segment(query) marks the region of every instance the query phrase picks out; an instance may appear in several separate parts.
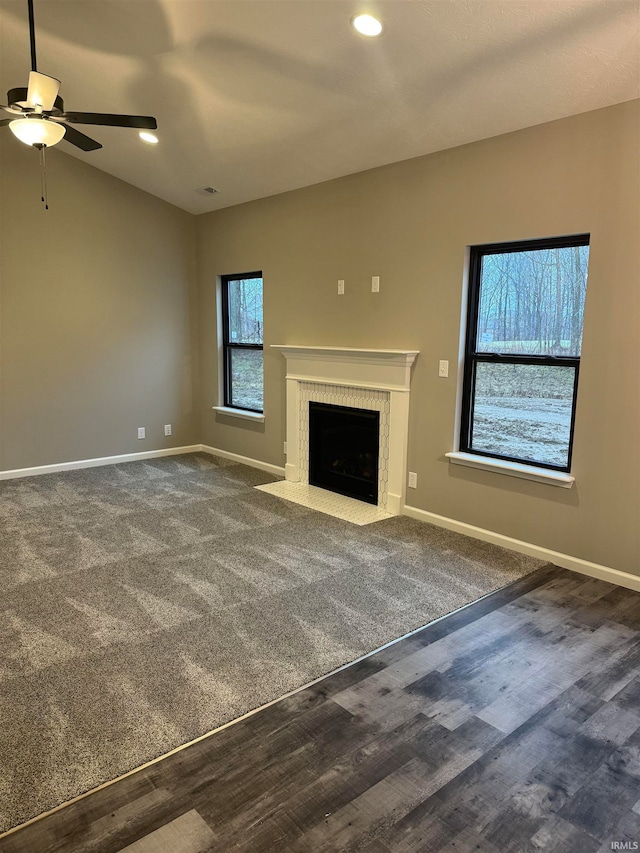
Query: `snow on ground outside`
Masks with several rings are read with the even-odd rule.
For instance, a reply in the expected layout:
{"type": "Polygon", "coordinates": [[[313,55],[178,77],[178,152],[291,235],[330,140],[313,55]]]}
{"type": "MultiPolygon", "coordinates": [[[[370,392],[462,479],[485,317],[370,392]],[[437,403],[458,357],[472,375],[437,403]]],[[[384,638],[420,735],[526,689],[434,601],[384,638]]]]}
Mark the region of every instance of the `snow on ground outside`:
{"type": "Polygon", "coordinates": [[[505,456],[510,456],[548,464],[566,466],[570,431],[571,409],[571,400],[534,397],[501,397],[477,395],[474,413],[473,438],[473,449],[505,456]]]}

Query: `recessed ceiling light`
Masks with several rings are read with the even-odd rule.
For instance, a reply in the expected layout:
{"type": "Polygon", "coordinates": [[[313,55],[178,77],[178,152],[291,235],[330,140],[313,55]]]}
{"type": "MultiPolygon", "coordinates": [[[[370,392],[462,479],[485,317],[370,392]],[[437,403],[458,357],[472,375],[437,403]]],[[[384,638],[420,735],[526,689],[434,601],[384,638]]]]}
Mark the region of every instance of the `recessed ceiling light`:
{"type": "Polygon", "coordinates": [[[354,17],[352,21],[353,26],[360,34],[370,37],[378,36],[382,31],[382,23],[374,17],[368,14],[362,14],[354,17]]]}
{"type": "Polygon", "coordinates": [[[149,144],[157,144],[159,141],[158,137],[154,134],[146,131],[140,131],[139,134],[140,139],[149,144]]]}

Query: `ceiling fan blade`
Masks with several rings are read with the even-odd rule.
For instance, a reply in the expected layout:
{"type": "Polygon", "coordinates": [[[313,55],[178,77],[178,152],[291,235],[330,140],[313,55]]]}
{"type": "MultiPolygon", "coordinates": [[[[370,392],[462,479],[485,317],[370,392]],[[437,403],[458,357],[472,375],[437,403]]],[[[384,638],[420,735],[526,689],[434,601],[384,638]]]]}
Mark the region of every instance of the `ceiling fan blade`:
{"type": "Polygon", "coordinates": [[[10,124],[13,119],[0,119],[0,126],[4,126],[10,124]]]}
{"type": "Polygon", "coordinates": [[[103,147],[100,143],[92,139],[75,128],[68,125],[63,125],[65,128],[65,134],[64,139],[84,151],[91,151],[99,149],[103,147]]]}
{"type": "Polygon", "coordinates": [[[29,82],[27,94],[27,103],[31,108],[41,107],[44,112],[52,110],[60,87],[60,81],[55,78],[43,74],[36,71],[31,71],[29,75],[29,82]]]}
{"type": "Polygon", "coordinates": [[[136,116],[116,114],[90,113],[86,112],[66,112],[63,117],[67,121],[73,123],[109,126],[128,127],[153,130],[157,128],[157,122],[155,118],[148,116],[136,116]]]}

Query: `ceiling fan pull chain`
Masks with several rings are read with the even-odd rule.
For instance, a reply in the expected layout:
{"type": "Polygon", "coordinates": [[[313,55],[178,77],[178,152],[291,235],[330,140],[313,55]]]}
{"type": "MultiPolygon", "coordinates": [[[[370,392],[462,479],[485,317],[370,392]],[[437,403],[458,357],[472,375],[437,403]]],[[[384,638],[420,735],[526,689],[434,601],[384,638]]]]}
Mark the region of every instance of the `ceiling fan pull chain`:
{"type": "Polygon", "coordinates": [[[33,145],[39,150],[41,185],[41,200],[45,205],[45,210],[49,210],[48,203],[47,185],[46,174],[46,157],[45,152],[46,146],[42,144],[33,145]]]}
{"type": "Polygon", "coordinates": [[[43,192],[43,201],[45,205],[45,210],[49,210],[48,201],[47,185],[46,164],[46,157],[45,153],[47,145],[43,145],[41,152],[42,160],[42,170],[43,192]]]}
{"type": "Polygon", "coordinates": [[[41,189],[41,202],[45,202],[44,193],[44,180],[43,151],[43,147],[39,147],[39,163],[40,167],[41,189]]]}

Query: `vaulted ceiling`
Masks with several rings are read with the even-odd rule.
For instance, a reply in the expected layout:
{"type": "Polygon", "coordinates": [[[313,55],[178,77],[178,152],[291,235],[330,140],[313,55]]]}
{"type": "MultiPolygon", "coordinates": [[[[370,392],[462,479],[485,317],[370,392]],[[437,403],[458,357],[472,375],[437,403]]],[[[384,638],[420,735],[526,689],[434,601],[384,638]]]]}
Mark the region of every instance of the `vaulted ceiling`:
{"type": "MultiPolygon", "coordinates": [[[[68,110],[150,114],[158,118],[160,144],[145,145],[134,130],[107,127],[82,128],[104,144],[104,149],[84,154],[63,141],[60,149],[192,213],[208,211],[639,97],[640,93],[640,6],[634,0],[326,0],[34,0],[39,70],[62,80],[61,94],[68,110]],[[357,35],[349,24],[353,14],[365,10],[384,21],[384,33],[375,40],[357,35]],[[220,192],[211,197],[200,189],[215,186],[220,192]]],[[[26,0],[0,0],[0,101],[9,88],[26,85],[30,66],[26,0]]]]}

